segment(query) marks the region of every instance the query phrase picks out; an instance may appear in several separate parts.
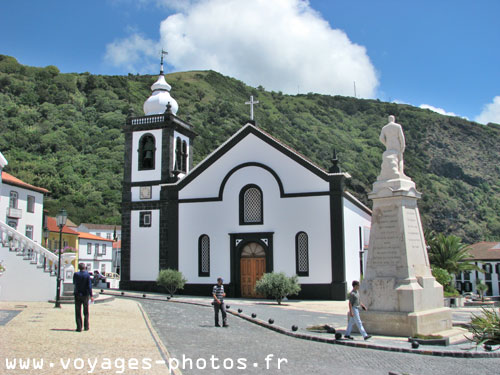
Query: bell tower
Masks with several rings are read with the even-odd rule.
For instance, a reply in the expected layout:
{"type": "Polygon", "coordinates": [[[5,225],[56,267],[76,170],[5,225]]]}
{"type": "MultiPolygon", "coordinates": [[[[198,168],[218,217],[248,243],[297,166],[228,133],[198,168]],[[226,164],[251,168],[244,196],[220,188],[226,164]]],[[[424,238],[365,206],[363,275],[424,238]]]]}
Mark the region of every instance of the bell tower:
{"type": "Polygon", "coordinates": [[[168,227],[169,218],[176,210],[172,205],[176,200],[176,182],[186,176],[192,167],[192,159],[193,141],[196,135],[193,126],[177,117],[178,103],[170,94],[171,86],[166,82],[163,67],[163,58],[166,52],[162,50],[160,73],[155,83],[151,86],[152,94],[144,103],[144,116],[129,117],[124,127],[125,142],[124,163],[124,175],[122,195],[122,279],[125,286],[129,280],[151,281],[149,275],[157,275],[151,270],[176,267],[176,257],[167,252],[167,232],[174,229],[168,227]]]}

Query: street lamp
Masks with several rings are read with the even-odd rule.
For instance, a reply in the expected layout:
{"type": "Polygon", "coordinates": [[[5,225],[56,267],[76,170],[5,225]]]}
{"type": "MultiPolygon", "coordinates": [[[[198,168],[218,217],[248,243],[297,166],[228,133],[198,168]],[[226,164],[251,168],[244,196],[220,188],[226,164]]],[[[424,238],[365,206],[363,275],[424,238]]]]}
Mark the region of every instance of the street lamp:
{"type": "Polygon", "coordinates": [[[60,281],[61,283],[60,274],[61,263],[62,243],[62,230],[66,223],[67,219],[67,211],[62,208],[56,216],[57,224],[59,228],[59,250],[58,259],[57,282],[57,288],[56,297],[55,308],[61,308],[60,301],[60,281]]]}

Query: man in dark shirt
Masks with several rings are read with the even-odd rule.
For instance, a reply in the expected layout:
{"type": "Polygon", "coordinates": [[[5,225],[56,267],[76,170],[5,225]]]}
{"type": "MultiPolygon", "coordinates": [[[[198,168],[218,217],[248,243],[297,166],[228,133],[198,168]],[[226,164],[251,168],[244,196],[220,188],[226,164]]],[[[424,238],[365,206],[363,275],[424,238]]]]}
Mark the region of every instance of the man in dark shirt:
{"type": "Polygon", "coordinates": [[[220,328],[219,321],[219,309],[222,313],[223,325],[224,327],[228,327],[227,320],[227,316],[225,304],[223,299],[226,295],[224,291],[223,280],[220,276],[217,280],[217,284],[213,288],[213,292],[212,292],[214,299],[213,303],[214,307],[215,319],[215,326],[220,328]]]}
{"type": "Polygon", "coordinates": [[[92,289],[92,284],[90,276],[86,269],[85,265],[82,263],[78,264],[79,272],[75,272],[73,278],[74,289],[75,303],[75,315],[77,328],[76,329],[77,332],[81,332],[82,328],[81,308],[83,304],[84,320],[84,329],[89,331],[89,311],[88,307],[89,301],[89,297],[93,302],[92,289]]]}

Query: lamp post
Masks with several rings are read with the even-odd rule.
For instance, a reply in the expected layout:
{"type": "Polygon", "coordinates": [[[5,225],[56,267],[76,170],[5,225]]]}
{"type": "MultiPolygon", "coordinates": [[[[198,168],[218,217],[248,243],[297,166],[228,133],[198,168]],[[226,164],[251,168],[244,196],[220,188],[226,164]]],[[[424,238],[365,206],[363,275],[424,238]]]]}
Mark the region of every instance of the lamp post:
{"type": "Polygon", "coordinates": [[[43,229],[43,233],[44,243],[45,248],[47,248],[49,234],[49,230],[48,227],[44,227],[43,229]]]}
{"type": "Polygon", "coordinates": [[[57,281],[57,286],[55,308],[61,308],[60,301],[60,281],[61,283],[60,274],[61,263],[62,243],[62,230],[66,223],[67,219],[67,213],[65,209],[61,209],[56,217],[57,223],[58,228],[59,226],[59,251],[58,258],[57,281]]]}

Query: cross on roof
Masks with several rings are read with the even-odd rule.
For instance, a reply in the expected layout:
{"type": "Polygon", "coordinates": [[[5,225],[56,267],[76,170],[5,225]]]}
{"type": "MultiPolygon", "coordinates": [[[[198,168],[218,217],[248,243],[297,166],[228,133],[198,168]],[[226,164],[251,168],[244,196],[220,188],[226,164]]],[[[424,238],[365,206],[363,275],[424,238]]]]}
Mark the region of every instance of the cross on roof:
{"type": "Polygon", "coordinates": [[[250,120],[254,121],[254,104],[258,104],[259,102],[260,101],[255,101],[253,100],[253,96],[250,96],[250,101],[245,102],[246,105],[250,105],[250,120]]]}
{"type": "Polygon", "coordinates": [[[168,52],[162,49],[161,54],[161,65],[160,74],[163,74],[163,64],[164,56],[168,54],[168,52]]]}

